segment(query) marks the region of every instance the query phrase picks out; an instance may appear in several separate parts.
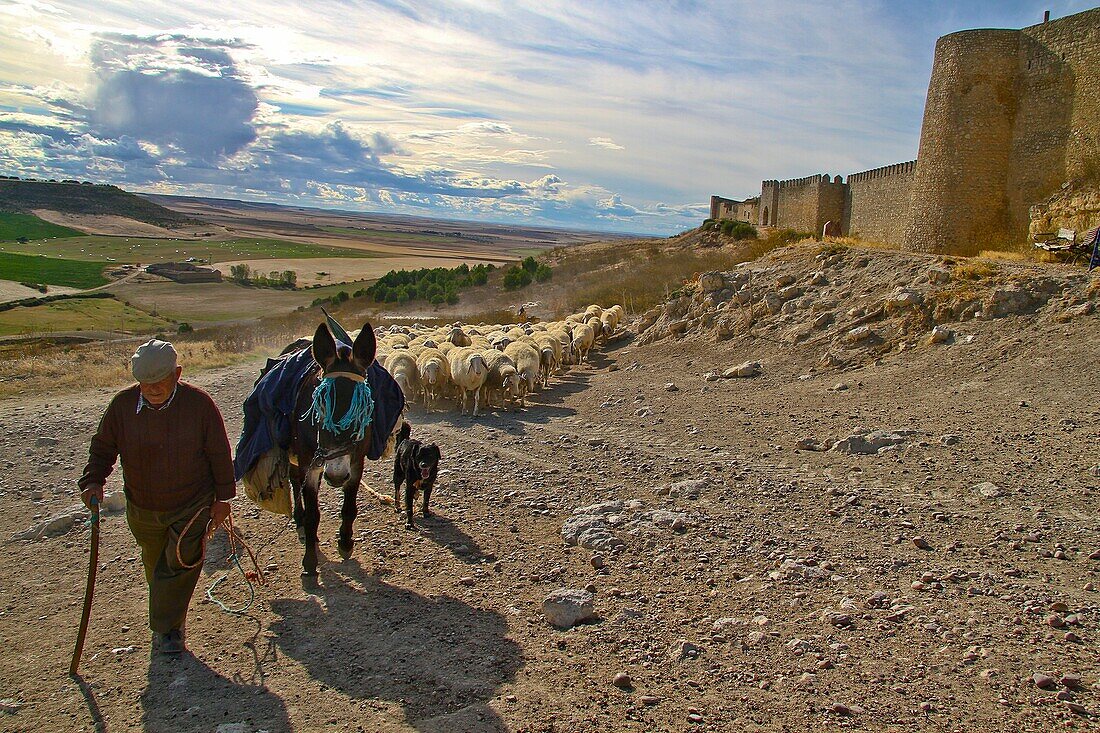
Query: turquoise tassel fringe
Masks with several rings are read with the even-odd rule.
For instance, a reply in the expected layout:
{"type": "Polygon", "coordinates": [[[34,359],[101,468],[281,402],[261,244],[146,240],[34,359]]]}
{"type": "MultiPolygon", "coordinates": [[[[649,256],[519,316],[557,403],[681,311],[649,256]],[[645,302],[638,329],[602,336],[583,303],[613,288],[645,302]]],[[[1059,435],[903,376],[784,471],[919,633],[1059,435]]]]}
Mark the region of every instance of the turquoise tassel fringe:
{"type": "Polygon", "coordinates": [[[356,383],[351,404],[346,412],[338,421],[334,419],[335,377],[323,378],[314,391],[310,410],[306,413],[306,417],[312,416],[312,423],[331,433],[337,433],[354,429],[355,440],[361,440],[365,437],[367,429],[372,422],[374,407],[373,396],[367,380],[356,383]]]}

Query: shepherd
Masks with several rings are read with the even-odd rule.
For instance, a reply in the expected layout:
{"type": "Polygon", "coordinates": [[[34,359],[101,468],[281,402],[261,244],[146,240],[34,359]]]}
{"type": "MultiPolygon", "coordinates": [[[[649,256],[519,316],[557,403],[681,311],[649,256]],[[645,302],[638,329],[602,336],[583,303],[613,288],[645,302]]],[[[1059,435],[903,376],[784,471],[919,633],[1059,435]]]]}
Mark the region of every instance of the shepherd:
{"type": "Polygon", "coordinates": [[[111,401],[90,444],[88,464],[78,482],[82,500],[88,507],[103,500],[103,487],[118,458],[122,464],[127,522],[139,546],[148,588],[148,610],[153,650],[176,657],[185,650],[185,625],[189,604],[201,573],[205,536],[227,521],[231,510],[229,502],[235,495],[235,479],[228,438],[221,413],[212,398],[200,388],[179,380],[182,373],[173,344],[154,338],[138,347],[131,359],[131,372],[138,383],[117,394],[111,401]]]}

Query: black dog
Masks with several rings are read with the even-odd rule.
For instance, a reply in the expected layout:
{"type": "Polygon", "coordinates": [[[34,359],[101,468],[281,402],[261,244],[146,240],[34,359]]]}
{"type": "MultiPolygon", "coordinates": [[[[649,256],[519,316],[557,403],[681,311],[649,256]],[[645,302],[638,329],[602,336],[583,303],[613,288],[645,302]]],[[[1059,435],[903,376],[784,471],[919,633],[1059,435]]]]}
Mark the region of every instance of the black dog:
{"type": "Polygon", "coordinates": [[[400,486],[405,483],[404,501],[407,528],[414,529],[413,508],[416,493],[423,492],[423,503],[422,512],[424,517],[430,516],[429,505],[431,492],[437,475],[441,452],[436,444],[423,445],[420,441],[411,438],[411,427],[408,422],[404,422],[397,436],[397,446],[394,464],[394,500],[396,513],[401,513],[400,486]]]}

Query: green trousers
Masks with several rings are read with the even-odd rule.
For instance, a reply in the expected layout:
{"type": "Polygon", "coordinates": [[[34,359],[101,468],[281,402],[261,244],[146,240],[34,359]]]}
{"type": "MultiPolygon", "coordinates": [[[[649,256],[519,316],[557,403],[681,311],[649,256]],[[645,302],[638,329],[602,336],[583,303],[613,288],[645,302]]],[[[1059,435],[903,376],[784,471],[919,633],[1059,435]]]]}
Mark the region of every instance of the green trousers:
{"type": "Polygon", "coordinates": [[[127,522],[141,550],[142,560],[149,589],[149,625],[153,632],[166,633],[173,629],[183,629],[189,604],[202,570],[203,537],[210,515],[209,511],[214,499],[214,494],[203,496],[186,506],[173,511],[159,511],[144,509],[128,501],[126,509],[127,522]],[[186,525],[197,512],[201,512],[182,538],[186,525]],[[198,564],[189,570],[180,564],[180,559],[187,565],[198,564]],[[179,560],[177,557],[177,541],[179,546],[179,560]]]}

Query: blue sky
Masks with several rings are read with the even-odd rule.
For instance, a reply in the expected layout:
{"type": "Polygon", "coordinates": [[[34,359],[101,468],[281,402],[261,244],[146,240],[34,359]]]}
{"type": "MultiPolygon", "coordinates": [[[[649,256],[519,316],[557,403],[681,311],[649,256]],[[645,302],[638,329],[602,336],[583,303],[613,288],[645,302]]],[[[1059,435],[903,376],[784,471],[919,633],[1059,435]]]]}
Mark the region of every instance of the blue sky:
{"type": "Polygon", "coordinates": [[[116,183],[134,190],[229,197],[335,208],[668,235],[699,223],[712,192],[738,198],[758,193],[760,179],[851,173],[916,157],[923,105],[936,37],[967,27],[1020,27],[1091,7],[1096,0],[916,2],[846,0],[754,2],[657,1],[327,0],[204,0],[171,2],[0,0],[0,172],[10,175],[76,178],[116,183]]]}

